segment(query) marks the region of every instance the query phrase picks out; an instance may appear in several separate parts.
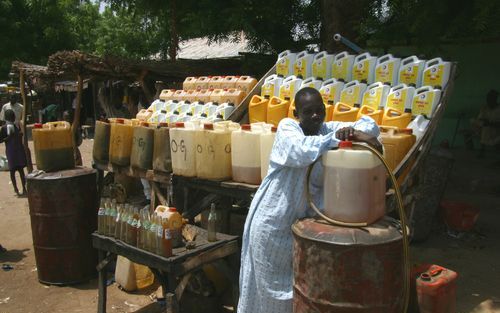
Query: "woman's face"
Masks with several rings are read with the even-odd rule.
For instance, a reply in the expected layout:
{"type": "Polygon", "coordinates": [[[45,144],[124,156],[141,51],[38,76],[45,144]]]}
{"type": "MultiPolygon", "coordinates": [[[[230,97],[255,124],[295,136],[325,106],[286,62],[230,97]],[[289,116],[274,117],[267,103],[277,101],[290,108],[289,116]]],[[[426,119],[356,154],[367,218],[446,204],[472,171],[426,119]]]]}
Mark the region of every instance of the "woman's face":
{"type": "Polygon", "coordinates": [[[306,135],[317,135],[324,121],[326,114],[326,110],[321,97],[318,92],[317,96],[316,94],[309,94],[305,95],[299,99],[299,103],[296,104],[296,116],[299,120],[300,125],[302,129],[306,135]]]}

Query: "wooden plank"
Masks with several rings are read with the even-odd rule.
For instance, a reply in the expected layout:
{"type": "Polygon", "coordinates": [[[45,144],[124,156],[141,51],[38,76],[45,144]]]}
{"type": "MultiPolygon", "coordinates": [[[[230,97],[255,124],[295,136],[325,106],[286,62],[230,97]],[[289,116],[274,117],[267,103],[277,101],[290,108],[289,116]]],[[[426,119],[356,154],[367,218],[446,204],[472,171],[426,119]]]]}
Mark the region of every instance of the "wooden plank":
{"type": "Polygon", "coordinates": [[[161,190],[155,181],[152,181],[151,184],[152,190],[154,190],[154,193],[156,197],[158,197],[159,200],[161,204],[165,206],[169,206],[170,205],[166,198],[163,195],[161,190]]]}
{"type": "Polygon", "coordinates": [[[130,177],[141,178],[160,183],[169,184],[171,183],[171,173],[161,172],[150,170],[138,169],[138,168],[118,166],[111,163],[102,163],[94,161],[93,167],[100,170],[105,171],[121,174],[125,175],[130,177]]]}
{"type": "Polygon", "coordinates": [[[219,247],[203,252],[199,254],[195,257],[191,258],[181,264],[179,268],[174,271],[177,273],[187,273],[199,267],[204,264],[210,263],[216,260],[223,258],[239,251],[238,244],[236,241],[232,241],[225,244],[221,247],[219,247]]]}

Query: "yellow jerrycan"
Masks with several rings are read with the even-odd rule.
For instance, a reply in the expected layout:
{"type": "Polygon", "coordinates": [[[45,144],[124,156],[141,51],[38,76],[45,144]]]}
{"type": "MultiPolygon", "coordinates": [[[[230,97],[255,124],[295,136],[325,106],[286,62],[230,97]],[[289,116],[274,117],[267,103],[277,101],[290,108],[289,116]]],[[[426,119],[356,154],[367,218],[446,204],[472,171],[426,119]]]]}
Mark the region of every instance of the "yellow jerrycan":
{"type": "Polygon", "coordinates": [[[415,90],[415,93],[413,97],[412,104],[412,114],[416,116],[421,114],[427,117],[427,118],[431,118],[439,103],[440,98],[441,94],[441,89],[435,89],[430,86],[424,86],[415,90]]]}
{"type": "Polygon", "coordinates": [[[218,104],[223,102],[224,89],[214,89],[211,94],[210,98],[210,102],[215,102],[218,104]]]}
{"type": "Polygon", "coordinates": [[[376,56],[372,56],[367,52],[358,55],[354,58],[354,62],[352,70],[352,80],[365,81],[369,84],[372,84],[374,81],[375,73],[375,69],[377,58],[376,56]]]}
{"type": "Polygon", "coordinates": [[[186,77],[183,83],[183,90],[195,90],[196,88],[197,77],[186,77]]]}
{"type": "Polygon", "coordinates": [[[235,88],[240,90],[247,94],[249,94],[253,88],[254,88],[257,83],[257,80],[254,78],[250,76],[240,76],[237,81],[235,87],[235,88]]]}
{"type": "Polygon", "coordinates": [[[61,121],[57,122],[51,122],[43,124],[36,124],[32,132],[34,144],[36,164],[38,169],[46,172],[50,172],[74,168],[75,166],[73,133],[72,135],[71,126],[68,122],[61,121]]]}
{"type": "Polygon", "coordinates": [[[428,60],[425,64],[423,75],[423,81],[422,86],[430,86],[434,87],[438,86],[444,89],[450,77],[451,63],[444,61],[440,58],[433,58],[435,59],[428,60]]]}
{"type": "Polygon", "coordinates": [[[352,122],[356,121],[359,108],[357,108],[341,102],[338,102],[334,107],[334,109],[332,115],[332,121],[347,122],[352,122]]]}
{"type": "Polygon", "coordinates": [[[163,172],[172,172],[172,163],[170,147],[170,140],[168,123],[159,123],[154,133],[153,156],[153,170],[163,172]]]}
{"type": "Polygon", "coordinates": [[[205,103],[210,102],[211,97],[212,89],[200,89],[196,95],[195,101],[201,102],[205,103]]]}
{"type": "Polygon", "coordinates": [[[221,86],[222,89],[236,88],[236,84],[238,80],[238,77],[234,76],[225,76],[223,79],[221,86]]]}
{"type": "Polygon", "coordinates": [[[286,100],[283,100],[277,97],[272,97],[269,102],[269,103],[267,107],[267,123],[276,126],[278,126],[279,122],[284,118],[287,117],[289,108],[290,102],[286,100]]]}
{"type": "Polygon", "coordinates": [[[131,120],[124,119],[118,118],[111,124],[109,158],[110,162],[116,165],[122,166],[126,166],[130,165],[130,159],[132,147],[133,139],[134,126],[135,122],[131,120]]]}
{"type": "Polygon", "coordinates": [[[333,101],[329,101],[324,103],[325,107],[325,121],[332,121],[333,117],[333,112],[335,108],[334,102],[333,101]]]}
{"type": "Polygon", "coordinates": [[[297,119],[294,114],[295,106],[295,102],[296,101],[292,100],[291,104],[290,104],[288,112],[287,117],[290,118],[297,120],[297,119]]]}
{"type": "Polygon", "coordinates": [[[302,81],[302,83],[300,87],[300,89],[307,87],[313,88],[319,91],[323,82],[322,80],[314,78],[315,77],[310,77],[302,81]]]}
{"type": "Polygon", "coordinates": [[[386,84],[380,82],[376,82],[368,86],[366,90],[363,95],[362,104],[364,106],[369,106],[376,110],[380,107],[384,106],[386,102],[387,96],[390,90],[390,86],[386,84]]]}
{"type": "Polygon", "coordinates": [[[175,90],[175,91],[172,97],[172,100],[183,101],[185,96],[185,91],[183,90],[175,90]]]}
{"type": "Polygon", "coordinates": [[[239,90],[235,88],[230,88],[228,89],[224,89],[224,91],[219,102],[220,103],[232,103],[236,106],[237,106],[242,102],[246,95],[244,91],[239,90]]]}
{"type": "Polygon", "coordinates": [[[250,123],[262,122],[266,122],[267,120],[267,109],[269,101],[267,98],[256,95],[254,95],[251,99],[249,103],[249,119],[250,123]]]}
{"type": "Polygon", "coordinates": [[[145,170],[152,169],[154,142],[154,126],[146,122],[141,122],[141,124],[134,127],[132,146],[131,154],[130,163],[132,167],[141,169],[145,170]]]}
{"type": "Polygon", "coordinates": [[[195,86],[195,89],[199,91],[200,90],[204,89],[208,89],[209,85],[209,80],[211,79],[207,76],[201,76],[197,78],[195,86]]]}
{"type": "Polygon", "coordinates": [[[340,102],[347,104],[351,106],[354,106],[354,104],[361,104],[363,95],[367,87],[368,86],[364,83],[363,83],[356,80],[345,84],[344,87],[341,92],[340,97],[340,102]]]}
{"type": "Polygon", "coordinates": [[[184,100],[187,101],[192,102],[196,101],[197,97],[197,95],[198,91],[194,89],[190,90],[188,90],[184,92],[184,100]]]}
{"type": "Polygon", "coordinates": [[[373,118],[377,125],[380,125],[382,121],[383,113],[384,111],[380,109],[374,109],[370,106],[366,105],[362,105],[358,113],[357,118],[358,120],[364,115],[368,116],[372,118],[373,118]]]}
{"type": "Polygon", "coordinates": [[[117,261],[115,271],[115,279],[118,284],[126,291],[130,292],[139,289],[145,288],[153,284],[154,280],[154,275],[147,266],[142,265],[134,263],[124,257],[119,255],[117,261]]]}
{"type": "Polygon", "coordinates": [[[223,76],[212,76],[209,81],[208,88],[211,89],[222,89],[222,86],[224,78],[223,76]]]}
{"type": "Polygon", "coordinates": [[[161,91],[159,98],[164,101],[173,100],[173,96],[175,92],[175,90],[173,89],[165,89],[161,91]]]}
{"type": "Polygon", "coordinates": [[[400,67],[401,59],[393,57],[392,54],[387,54],[378,58],[375,68],[375,76],[374,81],[377,82],[387,83],[392,86],[396,85],[398,80],[399,68],[400,67]]]}
{"type": "Polygon", "coordinates": [[[403,83],[407,85],[411,85],[412,84],[417,87],[422,86],[422,78],[423,72],[425,65],[425,60],[420,60],[415,56],[412,56],[402,59],[399,71],[398,83],[403,83]]]}
{"type": "Polygon", "coordinates": [[[278,58],[276,64],[276,74],[281,76],[286,77],[290,75],[293,75],[294,70],[294,66],[296,58],[296,53],[293,53],[289,50],[285,50],[278,55],[278,58]]]}
{"type": "Polygon", "coordinates": [[[354,62],[355,56],[348,53],[348,52],[344,51],[335,55],[332,65],[332,78],[339,80],[341,79],[347,82],[352,80],[352,69],[354,62]]]}
{"type": "Polygon", "coordinates": [[[386,101],[385,108],[392,108],[396,109],[400,111],[411,110],[412,108],[412,102],[415,92],[415,88],[402,83],[395,86],[391,88],[386,101]]]}
{"type": "Polygon", "coordinates": [[[388,163],[390,168],[393,172],[406,155],[411,148],[416,142],[416,137],[412,133],[412,129],[401,129],[393,127],[380,126],[380,134],[384,148],[384,152],[385,158],[388,163]]]}
{"type": "Polygon", "coordinates": [[[382,124],[380,125],[387,126],[391,126],[403,129],[404,128],[406,128],[411,121],[412,114],[407,112],[401,111],[391,108],[387,108],[384,110],[384,114],[382,120],[382,124]]]}
{"type": "Polygon", "coordinates": [[[336,103],[340,101],[340,95],[342,90],[344,86],[344,81],[342,80],[337,80],[333,78],[332,78],[323,82],[322,86],[319,90],[322,97],[324,103],[336,103]]]}
{"type": "Polygon", "coordinates": [[[99,163],[108,163],[109,153],[110,127],[110,124],[108,120],[104,120],[102,121],[96,121],[95,126],[95,130],[93,146],[93,158],[94,162],[99,163]]]}
{"type": "Polygon", "coordinates": [[[270,156],[274,142],[277,130],[277,127],[273,126],[271,128],[265,127],[260,137],[260,148],[261,170],[261,179],[263,180],[267,174],[270,161],[270,156]]]}
{"type": "Polygon", "coordinates": [[[294,70],[293,75],[297,76],[298,77],[307,78],[311,76],[312,74],[312,65],[314,54],[310,53],[306,51],[300,51],[302,52],[298,53],[294,64],[294,70]]]}
{"type": "Polygon", "coordinates": [[[329,54],[325,51],[321,51],[314,56],[312,66],[312,77],[319,79],[324,80],[331,78],[333,58],[334,56],[331,54],[329,54]]]}
{"type": "Polygon", "coordinates": [[[268,76],[265,80],[261,88],[261,96],[264,97],[270,98],[274,96],[279,96],[280,87],[283,81],[283,77],[282,77],[275,74],[268,76]]]}
{"type": "Polygon", "coordinates": [[[303,80],[293,75],[291,75],[284,79],[282,85],[281,83],[279,94],[279,98],[290,101],[294,99],[297,92],[299,90],[303,80]]]}

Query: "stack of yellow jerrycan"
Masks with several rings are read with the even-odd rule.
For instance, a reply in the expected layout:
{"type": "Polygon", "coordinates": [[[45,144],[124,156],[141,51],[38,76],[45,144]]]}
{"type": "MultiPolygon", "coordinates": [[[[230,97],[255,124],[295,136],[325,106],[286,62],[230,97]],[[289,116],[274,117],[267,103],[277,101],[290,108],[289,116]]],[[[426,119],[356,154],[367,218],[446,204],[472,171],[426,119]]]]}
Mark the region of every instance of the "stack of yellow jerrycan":
{"type": "Polygon", "coordinates": [[[94,162],[99,163],[107,163],[109,158],[110,127],[110,124],[108,120],[103,120],[101,121],[96,121],[95,128],[94,140],[93,149],[93,158],[94,162]]]}
{"type": "Polygon", "coordinates": [[[347,103],[338,102],[334,107],[332,115],[332,120],[334,121],[345,122],[352,122],[356,121],[359,109],[359,108],[346,104],[347,103]]]}
{"type": "Polygon", "coordinates": [[[392,171],[396,168],[406,155],[411,148],[416,142],[416,137],[412,133],[412,129],[401,129],[394,127],[380,126],[382,142],[384,146],[384,150],[385,158],[389,166],[392,171]]]}
{"type": "Polygon", "coordinates": [[[195,134],[196,156],[196,170],[198,178],[213,180],[224,180],[231,179],[232,175],[231,152],[231,133],[235,130],[239,129],[239,124],[228,121],[213,123],[205,123],[203,129],[197,130],[195,134]]]}
{"type": "Polygon", "coordinates": [[[340,102],[347,104],[351,106],[354,106],[354,104],[359,104],[362,102],[362,98],[365,91],[367,87],[367,84],[363,82],[360,82],[356,80],[350,82],[345,84],[340,94],[340,102]]]}
{"type": "Polygon", "coordinates": [[[255,95],[251,98],[248,109],[249,111],[249,119],[250,123],[262,122],[266,122],[267,118],[267,107],[269,102],[269,98],[257,95],[255,95]]]}
{"type": "Polygon", "coordinates": [[[134,126],[133,125],[137,122],[130,120],[118,118],[111,123],[110,138],[109,161],[113,164],[121,166],[126,166],[130,165],[130,159],[132,147],[134,126]]]}
{"type": "Polygon", "coordinates": [[[386,101],[388,95],[390,90],[390,86],[386,84],[382,84],[381,82],[377,82],[368,86],[366,90],[363,95],[362,104],[364,106],[370,106],[371,108],[376,110],[385,105],[386,101]]]}
{"type": "Polygon", "coordinates": [[[141,122],[141,124],[134,127],[130,163],[132,167],[147,170],[152,168],[154,144],[154,126],[146,122],[141,122]]]}
{"type": "Polygon", "coordinates": [[[172,163],[170,147],[170,140],[168,123],[159,123],[157,127],[154,132],[153,158],[153,170],[163,172],[172,172],[172,163]]]}
{"type": "Polygon", "coordinates": [[[287,117],[290,103],[289,101],[283,100],[277,97],[272,97],[269,102],[267,108],[267,123],[272,124],[277,127],[279,123],[283,118],[287,117]]]}
{"type": "Polygon", "coordinates": [[[411,121],[412,114],[408,112],[400,111],[393,108],[387,108],[384,110],[384,114],[382,120],[382,125],[385,126],[391,126],[399,128],[406,128],[411,121]]]}
{"type": "Polygon", "coordinates": [[[59,122],[51,122],[44,124],[35,124],[32,134],[34,143],[36,164],[38,169],[48,172],[74,168],[75,166],[74,150],[75,148],[70,123],[61,121],[59,122]]]}

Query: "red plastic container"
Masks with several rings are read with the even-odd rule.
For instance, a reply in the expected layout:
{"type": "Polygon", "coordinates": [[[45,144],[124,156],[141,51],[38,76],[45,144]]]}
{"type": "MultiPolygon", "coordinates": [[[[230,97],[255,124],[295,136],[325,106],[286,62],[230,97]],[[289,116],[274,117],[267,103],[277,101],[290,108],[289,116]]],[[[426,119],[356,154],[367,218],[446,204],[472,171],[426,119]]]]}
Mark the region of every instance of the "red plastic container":
{"type": "Polygon", "coordinates": [[[476,222],[479,215],[479,209],[469,204],[460,202],[446,201],[442,201],[440,205],[442,210],[443,219],[447,226],[453,230],[458,231],[470,231],[474,226],[476,222]]]}
{"type": "Polygon", "coordinates": [[[455,272],[437,265],[432,265],[428,270],[421,274],[416,283],[418,302],[420,313],[456,313],[456,280],[459,275],[455,272]]]}

